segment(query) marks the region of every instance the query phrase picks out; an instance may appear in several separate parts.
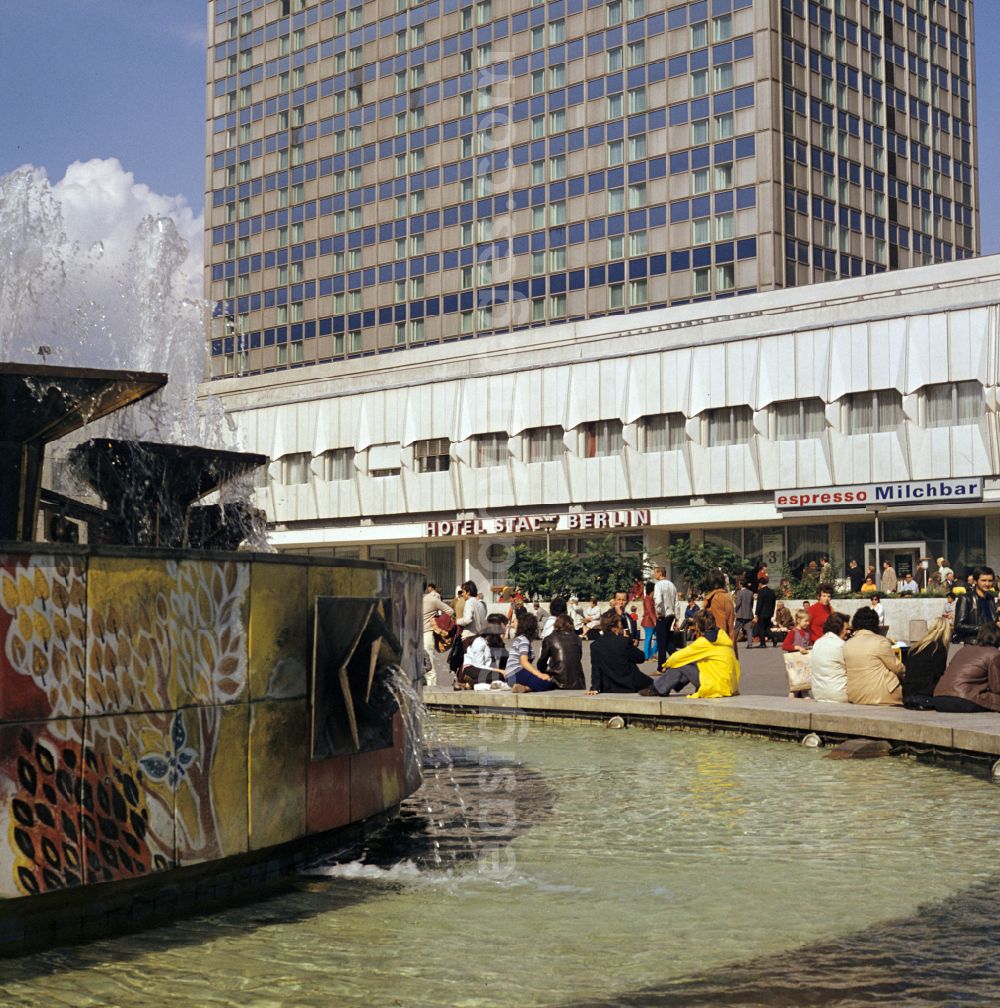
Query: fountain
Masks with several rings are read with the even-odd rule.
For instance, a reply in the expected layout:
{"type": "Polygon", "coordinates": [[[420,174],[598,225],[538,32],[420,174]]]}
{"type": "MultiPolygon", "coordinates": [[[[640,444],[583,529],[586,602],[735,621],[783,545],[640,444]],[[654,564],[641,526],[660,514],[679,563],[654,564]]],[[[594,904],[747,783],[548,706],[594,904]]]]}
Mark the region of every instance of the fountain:
{"type": "MultiPolygon", "coordinates": [[[[0,230],[17,206],[42,228],[41,239],[18,233],[11,261],[26,261],[38,274],[19,288],[5,277],[0,298],[7,308],[0,339],[0,362],[0,919],[0,955],[207,906],[259,889],[307,858],[381,825],[420,784],[420,768],[410,754],[406,715],[390,685],[395,676],[414,683],[421,675],[421,572],[397,565],[245,551],[255,515],[244,499],[223,494],[238,479],[268,460],[219,445],[219,416],[192,418],[200,369],[190,371],[191,350],[178,338],[178,314],[165,298],[180,253],[168,222],[143,222],[138,239],[128,307],[111,312],[91,303],[80,309],[75,257],[49,259],[16,246],[51,237],[59,217],[30,179],[0,180],[0,230]],[[13,325],[41,309],[41,295],[70,312],[67,331],[84,333],[63,355],[88,364],[26,364],[27,348],[47,335],[35,319],[28,338],[16,337],[13,325]],[[123,343],[112,338],[124,312],[144,338],[135,356],[160,371],[92,367],[103,341],[118,366],[123,343]],[[210,449],[191,443],[211,427],[210,449]],[[80,500],[81,483],[93,497],[80,500]]],[[[188,334],[203,348],[200,325],[188,334]]]]}

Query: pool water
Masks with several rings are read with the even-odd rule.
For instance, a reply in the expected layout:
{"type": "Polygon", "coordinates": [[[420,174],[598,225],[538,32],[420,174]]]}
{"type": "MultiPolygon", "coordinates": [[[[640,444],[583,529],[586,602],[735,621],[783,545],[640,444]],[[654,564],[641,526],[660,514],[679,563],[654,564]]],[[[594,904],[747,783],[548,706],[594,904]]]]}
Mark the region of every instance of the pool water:
{"type": "Polygon", "coordinates": [[[1000,969],[992,963],[997,927],[992,907],[994,838],[1000,833],[1000,790],[986,781],[905,760],[835,761],[791,743],[684,732],[605,729],[599,725],[434,717],[440,741],[461,754],[456,766],[429,770],[427,783],[388,832],[345,863],[318,865],[288,892],[257,903],[133,935],[0,963],[0,1004],[175,1006],[519,1006],[579,1004],[867,1004],[876,990],[891,1004],[978,1003],[1000,985],[1000,969]]]}

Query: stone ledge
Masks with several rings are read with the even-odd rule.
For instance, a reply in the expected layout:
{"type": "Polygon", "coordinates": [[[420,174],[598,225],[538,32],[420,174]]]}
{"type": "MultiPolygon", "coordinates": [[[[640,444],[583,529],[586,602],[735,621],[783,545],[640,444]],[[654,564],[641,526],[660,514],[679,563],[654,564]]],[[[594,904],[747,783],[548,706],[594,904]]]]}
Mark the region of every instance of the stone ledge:
{"type": "Polygon", "coordinates": [[[633,694],[602,694],[587,697],[582,690],[516,694],[504,692],[424,690],[424,700],[429,708],[463,710],[486,708],[536,715],[557,714],[598,719],[619,715],[651,719],[665,726],[701,721],[710,726],[745,727],[752,730],[771,728],[852,737],[861,737],[989,756],[1000,756],[1000,714],[951,715],[907,710],[901,707],[884,707],[828,703],[769,696],[743,695],[731,698],[705,699],[639,697],[633,694]]]}

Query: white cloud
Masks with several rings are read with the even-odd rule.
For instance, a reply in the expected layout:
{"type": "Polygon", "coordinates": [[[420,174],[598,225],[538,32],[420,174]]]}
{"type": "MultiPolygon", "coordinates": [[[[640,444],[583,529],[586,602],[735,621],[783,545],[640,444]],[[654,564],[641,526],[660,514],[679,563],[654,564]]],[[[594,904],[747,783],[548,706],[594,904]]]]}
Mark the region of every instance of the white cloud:
{"type": "MultiPolygon", "coordinates": [[[[0,360],[38,361],[38,346],[52,346],[51,364],[170,372],[171,424],[193,430],[197,384],[203,374],[206,347],[202,293],[203,220],[183,198],[155,193],[113,158],[73,163],[58,182],[50,183],[44,170],[27,166],[0,179],[0,306],[0,360]]],[[[172,435],[187,439],[181,430],[172,435]]]]}
{"type": "Polygon", "coordinates": [[[63,178],[52,186],[52,194],[61,207],[66,237],[86,249],[98,242],[102,242],[109,266],[118,266],[127,262],[130,248],[135,240],[137,227],[147,217],[172,219],[179,236],[187,245],[188,251],[175,279],[175,293],[183,297],[200,298],[202,294],[202,267],[203,215],[196,215],[183,197],[160,195],[135,179],[133,174],[125,170],[117,158],[76,162],[68,167],[63,178]]]}

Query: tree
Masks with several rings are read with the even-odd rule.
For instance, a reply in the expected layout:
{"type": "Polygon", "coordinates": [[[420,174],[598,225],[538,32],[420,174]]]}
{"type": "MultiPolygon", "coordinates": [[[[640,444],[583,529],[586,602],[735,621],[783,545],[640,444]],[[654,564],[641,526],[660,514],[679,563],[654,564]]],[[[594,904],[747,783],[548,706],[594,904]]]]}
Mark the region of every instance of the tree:
{"type": "Polygon", "coordinates": [[[616,590],[627,590],[636,577],[641,577],[642,557],[635,553],[619,553],[614,546],[614,537],[610,535],[603,539],[590,541],[581,555],[559,550],[548,553],[533,549],[522,543],[513,547],[512,558],[507,575],[507,583],[520,587],[528,597],[538,596],[547,599],[557,596],[567,597],[574,593],[582,597],[593,595],[600,599],[609,599],[616,590]]]}
{"type": "Polygon", "coordinates": [[[732,548],[716,543],[706,543],[694,544],[688,539],[681,539],[671,544],[667,551],[673,569],[686,581],[689,588],[699,589],[703,587],[707,574],[713,570],[721,570],[723,573],[733,575],[741,571],[745,566],[743,559],[732,548]]]}

